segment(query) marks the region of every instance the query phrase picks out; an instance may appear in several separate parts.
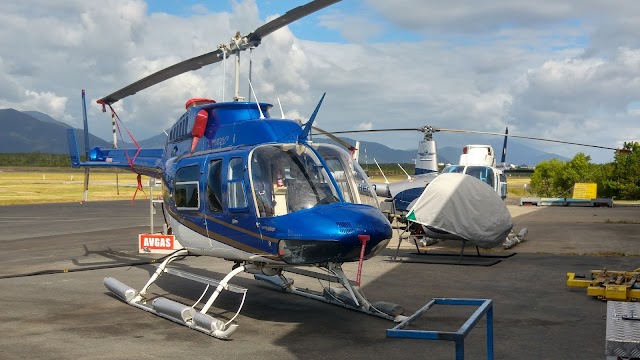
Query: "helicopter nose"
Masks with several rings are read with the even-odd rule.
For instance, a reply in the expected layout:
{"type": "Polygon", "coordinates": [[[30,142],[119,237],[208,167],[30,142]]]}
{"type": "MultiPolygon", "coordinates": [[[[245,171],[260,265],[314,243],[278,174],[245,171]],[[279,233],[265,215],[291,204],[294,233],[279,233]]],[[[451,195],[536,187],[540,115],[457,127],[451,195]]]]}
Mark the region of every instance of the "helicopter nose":
{"type": "Polygon", "coordinates": [[[292,213],[284,217],[290,225],[286,234],[281,234],[278,246],[278,253],[283,260],[288,263],[303,264],[318,263],[330,261],[339,262],[358,261],[363,246],[365,247],[364,256],[368,258],[374,256],[386,247],[392,236],[391,225],[384,215],[377,209],[367,205],[343,204],[330,204],[292,213]]]}

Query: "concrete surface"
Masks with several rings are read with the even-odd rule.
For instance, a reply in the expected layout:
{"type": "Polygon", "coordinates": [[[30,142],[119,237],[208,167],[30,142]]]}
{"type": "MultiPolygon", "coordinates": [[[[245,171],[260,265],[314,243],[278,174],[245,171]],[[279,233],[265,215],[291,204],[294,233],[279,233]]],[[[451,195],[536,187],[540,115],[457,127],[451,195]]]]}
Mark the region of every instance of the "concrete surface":
{"type": "MultiPolygon", "coordinates": [[[[394,323],[357,312],[276,291],[244,274],[231,281],[249,289],[244,309],[236,320],[239,328],[230,341],[218,340],[127,305],[109,294],[102,284],[103,277],[112,276],[139,290],[148,278],[151,266],[116,267],[107,269],[44,275],[9,277],[47,270],[85,269],[150,259],[136,253],[137,234],[148,230],[148,202],[138,201],[132,206],[125,202],[39,205],[0,207],[0,290],[0,359],[189,359],[212,358],[241,359],[314,359],[318,358],[355,359],[455,359],[454,344],[449,342],[387,339],[384,330],[394,327],[394,323]]],[[[590,269],[632,270],[640,265],[640,208],[530,208],[510,207],[519,228],[526,225],[529,229],[528,240],[513,249],[518,254],[490,267],[396,263],[387,260],[397,245],[395,238],[386,254],[364,262],[363,291],[372,301],[383,300],[399,303],[412,313],[434,297],[490,298],[494,303],[495,359],[604,359],[606,303],[587,297],[583,290],[566,288],[565,272],[587,273],[590,269]]],[[[427,330],[454,330],[461,326],[474,308],[436,307],[416,321],[412,328],[427,330]]],[[[200,284],[165,275],[153,288],[153,292],[189,304],[196,301],[204,287],[200,284]]],[[[229,271],[232,264],[219,259],[201,257],[184,259],[176,264],[183,269],[219,279],[229,271]]],[[[486,359],[484,319],[465,340],[466,359],[486,359]]],[[[223,294],[210,312],[221,317],[232,316],[240,302],[237,294],[223,294]]],[[[317,286],[317,281],[296,277],[296,285],[317,286]]],[[[345,264],[348,276],[355,277],[356,264],[345,264]]],[[[441,245],[440,250],[457,249],[457,245],[441,245]]],[[[403,245],[400,251],[407,254],[413,247],[403,245]]]]}

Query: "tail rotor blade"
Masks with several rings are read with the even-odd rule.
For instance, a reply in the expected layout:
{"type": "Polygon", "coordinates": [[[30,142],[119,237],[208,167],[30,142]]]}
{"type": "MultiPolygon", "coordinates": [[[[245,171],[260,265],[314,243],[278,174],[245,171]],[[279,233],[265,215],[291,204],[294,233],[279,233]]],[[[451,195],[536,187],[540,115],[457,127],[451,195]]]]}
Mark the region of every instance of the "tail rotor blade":
{"type": "Polygon", "coordinates": [[[505,130],[505,134],[503,146],[502,152],[501,163],[504,164],[506,163],[506,154],[508,135],[508,126],[505,130]]]}
{"type": "MultiPolygon", "coordinates": [[[[90,146],[89,139],[88,122],[86,106],[85,92],[83,88],[82,93],[82,99],[83,119],[84,133],[83,131],[84,136],[85,150],[85,161],[89,161],[89,152],[90,146]]],[[[85,166],[84,186],[83,203],[87,201],[88,199],[89,175],[89,168],[85,166]]]]}

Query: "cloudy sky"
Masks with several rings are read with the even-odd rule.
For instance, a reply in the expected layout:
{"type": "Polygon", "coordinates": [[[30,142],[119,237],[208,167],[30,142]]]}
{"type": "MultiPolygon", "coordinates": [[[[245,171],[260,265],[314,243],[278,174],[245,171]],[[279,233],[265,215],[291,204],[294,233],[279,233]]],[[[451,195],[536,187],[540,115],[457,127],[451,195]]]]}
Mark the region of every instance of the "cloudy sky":
{"type": "MultiPolygon", "coordinates": [[[[254,85],[259,100],[276,104],[278,95],[287,117],[307,119],[323,92],[328,93],[316,123],[328,131],[432,125],[436,127],[501,132],[506,125],[513,134],[616,147],[627,141],[640,141],[640,19],[640,1],[576,0],[572,1],[460,0],[354,0],[335,4],[266,37],[252,55],[254,85]]],[[[108,0],[99,2],[80,0],[26,0],[0,3],[0,108],[41,111],[77,127],[82,125],[81,88],[87,91],[90,130],[98,136],[110,139],[110,115],[102,113],[95,100],[147,75],[175,63],[216,49],[238,30],[244,35],[304,1],[257,0],[181,1],[108,0]]],[[[226,77],[225,95],[228,101],[233,90],[233,65],[228,61],[224,75],[222,62],[188,73],[119,101],[115,107],[126,126],[139,141],[168,129],[184,110],[185,100],[192,97],[222,98],[222,78],[226,77]]],[[[613,152],[527,141],[526,145],[570,157],[582,150],[598,162],[611,161],[613,152]]],[[[397,149],[415,148],[421,137],[419,132],[363,136],[397,149]]],[[[439,143],[483,143],[484,136],[460,139],[458,134],[436,134],[439,143]]],[[[247,70],[250,54],[242,53],[241,96],[248,96],[247,70]]]]}

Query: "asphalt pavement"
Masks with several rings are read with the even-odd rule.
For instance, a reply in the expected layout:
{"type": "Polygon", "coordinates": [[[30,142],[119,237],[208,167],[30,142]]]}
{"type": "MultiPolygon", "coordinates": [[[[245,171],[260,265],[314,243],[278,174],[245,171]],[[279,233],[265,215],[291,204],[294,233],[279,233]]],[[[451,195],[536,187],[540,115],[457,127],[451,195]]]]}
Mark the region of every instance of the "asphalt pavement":
{"type": "MultiPolygon", "coordinates": [[[[393,322],[312,300],[276,291],[245,273],[231,281],[248,289],[246,303],[235,322],[240,326],[229,341],[219,340],[127,305],[109,293],[102,284],[103,277],[112,276],[139,290],[154,269],[151,265],[126,265],[145,263],[160,256],[138,255],[136,249],[137,234],[149,231],[149,210],[147,201],[137,201],[134,205],[124,202],[107,202],[80,204],[55,204],[0,207],[0,359],[170,359],[181,358],[272,359],[329,358],[344,359],[455,359],[454,344],[450,342],[386,338],[385,331],[395,326],[393,322]]],[[[511,250],[494,249],[490,254],[517,253],[489,267],[390,262],[398,242],[394,238],[385,254],[364,262],[363,291],[371,301],[383,300],[400,304],[411,314],[432,299],[443,297],[493,299],[495,359],[604,359],[606,303],[587,296],[584,290],[567,288],[565,274],[569,272],[588,273],[590,269],[632,270],[640,266],[640,207],[592,208],[547,208],[510,206],[518,231],[522,226],[529,229],[527,240],[511,250]]],[[[436,306],[412,324],[411,329],[456,331],[476,308],[470,307],[436,306]]],[[[204,289],[202,284],[166,275],[151,288],[152,292],[188,304],[194,303],[204,289]]],[[[178,268],[219,279],[231,270],[231,262],[207,257],[189,258],[175,263],[178,268]]],[[[482,319],[465,340],[465,359],[486,359],[486,323],[482,319]]],[[[210,312],[216,316],[229,317],[238,309],[240,298],[236,294],[223,293],[210,312]]],[[[457,244],[437,244],[430,251],[457,251],[457,244]]],[[[295,277],[297,286],[317,287],[319,282],[295,277]]],[[[401,244],[400,255],[409,257],[415,250],[411,244],[401,244]]],[[[345,264],[345,273],[355,278],[357,264],[345,264]]]]}

